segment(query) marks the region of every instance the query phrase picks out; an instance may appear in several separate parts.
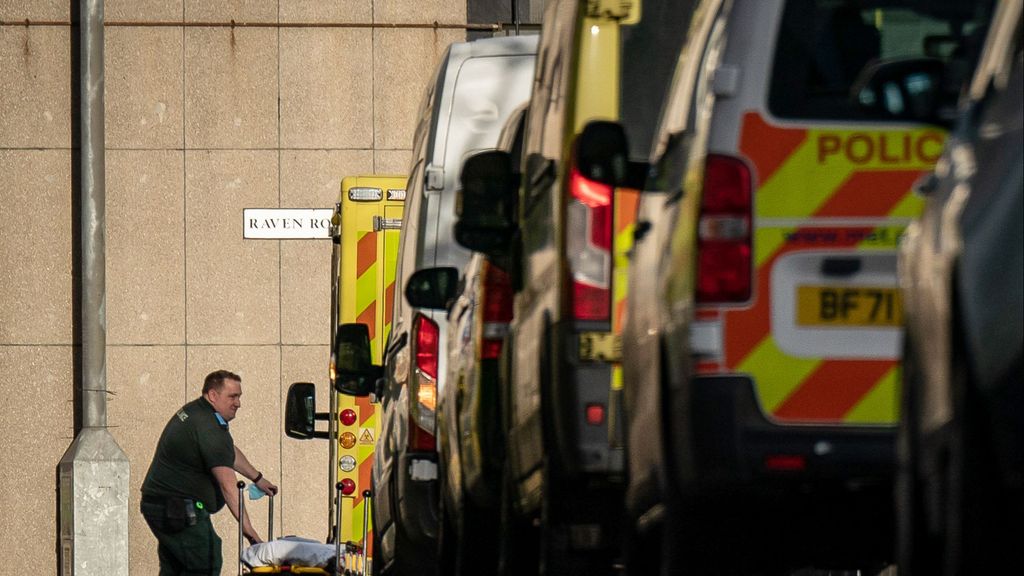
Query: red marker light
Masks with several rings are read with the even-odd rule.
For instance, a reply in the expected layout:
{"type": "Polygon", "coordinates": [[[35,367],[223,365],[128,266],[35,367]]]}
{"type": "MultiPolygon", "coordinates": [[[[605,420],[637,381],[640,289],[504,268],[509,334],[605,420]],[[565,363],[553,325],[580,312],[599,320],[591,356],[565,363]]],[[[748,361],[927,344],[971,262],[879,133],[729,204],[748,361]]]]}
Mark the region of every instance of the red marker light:
{"type": "Polygon", "coordinates": [[[600,425],[604,422],[605,414],[605,407],[601,404],[587,404],[585,411],[586,422],[590,425],[596,426],[600,425]]]}
{"type": "Polygon", "coordinates": [[[356,484],[352,479],[346,478],[341,480],[342,487],[341,489],[342,495],[348,496],[353,494],[356,489],[356,484]]]}
{"type": "Polygon", "coordinates": [[[802,455],[783,455],[770,455],[764,458],[764,463],[765,469],[772,471],[802,471],[806,469],[806,458],[802,455]]]}
{"type": "Polygon", "coordinates": [[[345,409],[340,413],[339,418],[342,423],[347,426],[351,426],[356,422],[357,416],[355,411],[351,409],[345,409]]]}

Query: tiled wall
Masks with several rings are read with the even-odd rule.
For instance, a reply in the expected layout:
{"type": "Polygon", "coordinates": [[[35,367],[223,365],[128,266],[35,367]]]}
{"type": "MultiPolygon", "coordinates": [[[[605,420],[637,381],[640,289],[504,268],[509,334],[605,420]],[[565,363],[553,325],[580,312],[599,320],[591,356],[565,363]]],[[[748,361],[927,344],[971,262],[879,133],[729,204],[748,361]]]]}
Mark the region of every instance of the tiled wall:
{"type": "MultiPolygon", "coordinates": [[[[370,24],[465,24],[466,0],[105,0],[106,223],[108,424],[131,463],[130,565],[134,576],[157,573],[155,543],[137,512],[138,491],[161,428],[175,408],[198,395],[205,373],[223,367],[242,374],[244,395],[232,435],[254,463],[280,486],[274,531],[323,539],[327,529],[327,444],[286,439],[282,430],[284,397],[290,381],[318,381],[323,405],[329,331],[329,244],[316,241],[243,241],[240,212],[247,207],[331,207],[346,173],[404,173],[408,168],[415,112],[428,78],[448,43],[465,38],[464,29],[375,27],[370,24]]],[[[7,407],[0,424],[0,550],[18,550],[35,574],[57,574],[56,464],[74,437],[73,270],[75,203],[73,133],[72,29],[70,0],[0,0],[0,191],[0,392],[7,407]]],[[[214,521],[224,540],[225,574],[235,574],[235,524],[226,510],[214,521]]],[[[0,563],[0,576],[24,573],[25,563],[0,563]]],[[[266,531],[266,500],[256,505],[256,525],[266,531]]]]}

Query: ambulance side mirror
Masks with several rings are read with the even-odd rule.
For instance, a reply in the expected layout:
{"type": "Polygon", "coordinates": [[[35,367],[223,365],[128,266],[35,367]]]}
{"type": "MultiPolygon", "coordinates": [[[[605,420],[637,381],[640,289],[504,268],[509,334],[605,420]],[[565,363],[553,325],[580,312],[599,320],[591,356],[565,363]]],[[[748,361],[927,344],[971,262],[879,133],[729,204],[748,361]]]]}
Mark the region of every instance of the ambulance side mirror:
{"type": "Polygon", "coordinates": [[[956,102],[961,85],[949,86],[944,75],[946,67],[941,60],[934,58],[907,58],[874,62],[866,66],[851,87],[850,98],[857,107],[870,116],[888,119],[930,123],[949,127],[954,118],[956,102]]]}
{"type": "Polygon", "coordinates": [[[287,394],[285,412],[285,432],[288,437],[299,439],[314,439],[316,433],[315,428],[316,413],[315,386],[311,383],[299,382],[291,384],[287,394]]]}
{"type": "Polygon", "coordinates": [[[459,271],[453,267],[437,267],[418,270],[409,278],[405,288],[405,297],[412,307],[436,310],[447,310],[458,293],[459,271]]]}
{"type": "Polygon", "coordinates": [[[364,397],[375,391],[377,380],[383,376],[383,367],[372,364],[372,356],[369,329],[366,324],[351,323],[339,325],[336,334],[332,361],[335,369],[335,389],[340,393],[352,396],[364,397]]]}
{"type": "Polygon", "coordinates": [[[580,176],[587,180],[615,187],[624,187],[639,190],[644,190],[650,166],[647,162],[630,161],[628,140],[624,127],[617,122],[605,121],[590,121],[575,140],[573,166],[580,176]]]}
{"type": "Polygon", "coordinates": [[[454,225],[454,237],[459,244],[467,249],[491,256],[508,255],[517,227],[519,177],[513,170],[512,157],[507,151],[493,150],[472,155],[464,161],[460,179],[461,187],[456,196],[456,221],[454,225]]]}

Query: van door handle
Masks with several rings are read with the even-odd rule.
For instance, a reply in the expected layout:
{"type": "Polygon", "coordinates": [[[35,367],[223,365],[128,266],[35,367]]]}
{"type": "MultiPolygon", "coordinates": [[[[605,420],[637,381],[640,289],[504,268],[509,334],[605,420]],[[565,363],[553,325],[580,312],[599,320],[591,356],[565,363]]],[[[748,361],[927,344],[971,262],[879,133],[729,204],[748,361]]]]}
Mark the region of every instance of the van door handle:
{"type": "Polygon", "coordinates": [[[861,258],[855,257],[835,257],[824,259],[821,264],[821,272],[823,276],[840,277],[847,277],[852,276],[861,270],[862,264],[861,258]]]}

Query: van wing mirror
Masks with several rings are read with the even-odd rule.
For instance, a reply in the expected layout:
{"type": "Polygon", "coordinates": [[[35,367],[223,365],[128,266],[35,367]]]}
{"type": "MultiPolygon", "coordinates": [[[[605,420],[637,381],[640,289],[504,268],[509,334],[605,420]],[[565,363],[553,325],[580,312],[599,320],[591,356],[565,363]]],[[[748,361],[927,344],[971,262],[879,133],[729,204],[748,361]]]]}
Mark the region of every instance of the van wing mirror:
{"type": "Polygon", "coordinates": [[[872,116],[889,119],[932,123],[948,126],[955,116],[955,105],[960,86],[953,88],[945,86],[944,65],[941,60],[934,58],[907,58],[895,60],[879,61],[866,65],[851,88],[850,97],[856,106],[872,116]]]}
{"type": "Polygon", "coordinates": [[[516,229],[519,179],[513,168],[513,158],[507,151],[493,150],[472,155],[465,160],[461,174],[461,188],[457,194],[456,207],[457,218],[454,227],[454,235],[457,242],[465,248],[491,256],[502,256],[508,253],[516,229]]]}
{"type": "Polygon", "coordinates": [[[616,187],[625,187],[640,190],[644,190],[650,166],[647,162],[630,162],[628,140],[624,127],[617,122],[599,120],[589,122],[577,137],[575,143],[574,166],[576,170],[585,179],[616,187]]]}
{"type": "Polygon", "coordinates": [[[299,439],[311,439],[316,437],[315,425],[316,415],[315,384],[297,381],[289,387],[286,400],[285,415],[285,432],[288,437],[299,439]]]}
{"type": "Polygon", "coordinates": [[[383,368],[373,364],[369,331],[367,324],[348,323],[337,326],[332,362],[334,366],[334,387],[340,393],[352,396],[364,397],[375,391],[377,380],[383,376],[383,368]]]}
{"type": "Polygon", "coordinates": [[[446,310],[458,293],[459,271],[453,267],[437,267],[418,270],[412,274],[405,287],[405,296],[410,305],[414,307],[437,310],[446,310]]]}

